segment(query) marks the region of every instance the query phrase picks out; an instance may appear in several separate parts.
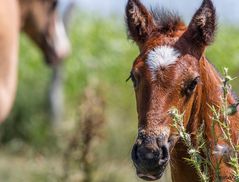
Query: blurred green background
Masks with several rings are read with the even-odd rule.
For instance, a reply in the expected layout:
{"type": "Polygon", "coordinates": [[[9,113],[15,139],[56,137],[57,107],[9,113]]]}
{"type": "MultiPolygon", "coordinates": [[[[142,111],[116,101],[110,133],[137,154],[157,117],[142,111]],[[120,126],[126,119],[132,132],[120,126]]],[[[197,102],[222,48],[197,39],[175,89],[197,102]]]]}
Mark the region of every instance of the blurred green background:
{"type": "MultiPolygon", "coordinates": [[[[120,21],[113,17],[109,18],[102,18],[90,16],[86,14],[79,14],[73,21],[70,31],[70,37],[72,44],[72,55],[64,62],[65,115],[63,121],[57,128],[52,126],[49,116],[49,107],[47,95],[49,85],[51,77],[51,70],[45,65],[39,52],[28,38],[24,35],[21,36],[21,42],[18,91],[15,104],[11,114],[5,123],[0,126],[0,181],[7,181],[11,182],[22,181],[50,181],[63,181],[64,171],[65,173],[63,156],[79,124],[82,112],[79,112],[85,90],[91,83],[96,83],[97,89],[102,90],[100,93],[105,102],[105,123],[102,127],[101,136],[96,139],[92,148],[92,155],[95,160],[91,160],[92,172],[92,181],[97,182],[132,182],[141,181],[136,177],[134,169],[130,159],[130,151],[136,135],[137,129],[137,118],[135,104],[134,91],[130,82],[126,83],[125,81],[129,74],[133,60],[137,56],[138,52],[136,45],[127,39],[126,32],[123,20],[120,21]]],[[[229,67],[232,77],[239,75],[239,28],[224,24],[219,26],[215,43],[207,50],[207,55],[209,59],[221,71],[223,67],[229,67]]],[[[80,181],[83,169],[80,164],[71,166],[68,181],[80,181]]],[[[239,93],[239,85],[237,79],[233,84],[235,92],[239,93]]],[[[165,178],[161,181],[167,181],[165,178]]],[[[81,140],[80,136],[77,140],[81,140]]]]}

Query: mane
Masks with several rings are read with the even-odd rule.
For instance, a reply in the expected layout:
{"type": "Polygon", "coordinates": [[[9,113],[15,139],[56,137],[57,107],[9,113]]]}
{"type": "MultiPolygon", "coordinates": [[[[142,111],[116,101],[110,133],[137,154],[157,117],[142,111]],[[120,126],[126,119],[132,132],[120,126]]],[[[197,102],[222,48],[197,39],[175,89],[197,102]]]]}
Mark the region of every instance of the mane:
{"type": "Polygon", "coordinates": [[[160,8],[156,7],[158,8],[151,8],[151,14],[152,14],[157,27],[158,27],[159,31],[163,33],[173,32],[176,31],[179,25],[184,25],[184,23],[180,16],[174,11],[170,11],[164,8],[160,8]]]}
{"type": "MultiPolygon", "coordinates": [[[[209,63],[215,70],[220,78],[223,80],[224,78],[222,75],[222,74],[214,64],[207,58],[206,58],[209,63]]],[[[239,98],[236,92],[231,88],[230,90],[230,94],[231,93],[233,98],[237,101],[239,101],[239,98]]]]}

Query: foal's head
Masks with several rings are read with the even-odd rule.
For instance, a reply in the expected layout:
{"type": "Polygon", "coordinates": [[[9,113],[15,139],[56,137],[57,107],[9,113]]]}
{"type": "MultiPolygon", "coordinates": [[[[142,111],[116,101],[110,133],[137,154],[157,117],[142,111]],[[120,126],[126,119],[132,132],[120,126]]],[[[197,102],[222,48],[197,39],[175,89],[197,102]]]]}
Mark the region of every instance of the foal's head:
{"type": "Polygon", "coordinates": [[[45,59],[47,62],[53,64],[59,60],[64,59],[68,55],[70,48],[69,40],[68,40],[62,18],[57,11],[57,8],[59,4],[59,0],[20,0],[20,4],[22,13],[22,29],[25,31],[44,53],[45,59]]]}
{"type": "Polygon", "coordinates": [[[168,112],[172,107],[176,107],[182,112],[186,111],[184,124],[186,126],[192,114],[193,103],[200,88],[200,73],[199,62],[204,53],[205,48],[213,41],[215,29],[215,10],[211,0],[204,0],[201,6],[195,14],[187,28],[179,17],[169,12],[148,11],[139,0],[129,0],[126,9],[126,20],[128,27],[129,37],[135,41],[139,47],[140,53],[134,63],[131,71],[131,75],[136,95],[138,118],[138,136],[132,151],[132,158],[137,170],[137,175],[146,180],[155,180],[161,177],[168,163],[170,156],[170,152],[176,141],[175,137],[176,133],[171,125],[173,124],[168,112]]]}

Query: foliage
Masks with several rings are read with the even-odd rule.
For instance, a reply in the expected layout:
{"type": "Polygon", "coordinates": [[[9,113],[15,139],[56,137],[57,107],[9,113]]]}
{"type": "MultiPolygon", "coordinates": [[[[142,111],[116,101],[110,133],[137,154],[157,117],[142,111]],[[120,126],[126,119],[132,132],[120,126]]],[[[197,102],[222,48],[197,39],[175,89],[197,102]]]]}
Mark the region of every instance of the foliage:
{"type": "Polygon", "coordinates": [[[203,157],[201,153],[202,150],[205,149],[205,143],[203,139],[203,137],[204,125],[202,125],[197,134],[199,140],[197,140],[198,143],[194,146],[191,140],[191,136],[186,130],[183,123],[184,113],[182,114],[180,114],[176,108],[174,108],[169,111],[169,113],[173,120],[173,127],[178,131],[180,138],[183,142],[187,148],[187,153],[189,154],[189,158],[185,158],[185,159],[188,163],[194,167],[202,182],[208,182],[209,180],[209,176],[207,166],[208,162],[203,157]],[[205,170],[202,170],[202,166],[203,168],[205,170]]]}
{"type": "Polygon", "coordinates": [[[79,181],[86,182],[92,182],[94,178],[94,170],[98,165],[97,159],[95,156],[95,152],[99,144],[98,140],[102,141],[103,137],[103,129],[106,125],[105,120],[105,105],[104,96],[102,96],[102,92],[97,87],[97,83],[91,83],[85,90],[81,105],[80,106],[80,117],[77,123],[76,130],[68,145],[67,149],[64,153],[64,173],[63,180],[68,181],[72,175],[70,172],[76,169],[77,173],[82,172],[83,179],[79,179],[79,181]]]}
{"type": "Polygon", "coordinates": [[[54,138],[51,134],[49,126],[50,122],[47,113],[48,109],[47,96],[46,98],[48,84],[50,75],[50,70],[45,68],[42,63],[41,58],[36,48],[30,48],[31,45],[24,35],[21,40],[19,75],[19,84],[15,103],[11,114],[4,124],[0,128],[0,140],[2,144],[5,144],[12,141],[15,142],[19,142],[28,143],[33,146],[39,149],[44,145],[52,145],[54,142],[54,138]],[[45,141],[49,141],[49,144],[45,141]]]}

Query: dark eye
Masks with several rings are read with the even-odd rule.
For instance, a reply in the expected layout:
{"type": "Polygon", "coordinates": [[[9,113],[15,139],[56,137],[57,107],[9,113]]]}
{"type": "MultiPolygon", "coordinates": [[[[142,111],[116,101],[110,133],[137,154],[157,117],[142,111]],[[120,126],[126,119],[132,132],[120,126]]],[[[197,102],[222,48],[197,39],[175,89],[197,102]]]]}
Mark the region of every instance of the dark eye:
{"type": "Polygon", "coordinates": [[[185,93],[187,96],[192,94],[192,93],[195,89],[200,80],[200,77],[199,76],[197,77],[191,81],[190,81],[186,87],[185,93]]]}
{"type": "Polygon", "coordinates": [[[133,83],[134,88],[136,88],[138,84],[138,81],[132,71],[131,72],[129,78],[125,81],[127,81],[131,79],[131,80],[133,83]]]}
{"type": "Polygon", "coordinates": [[[58,4],[58,0],[53,0],[52,2],[51,9],[54,10],[57,8],[58,4]]]}

